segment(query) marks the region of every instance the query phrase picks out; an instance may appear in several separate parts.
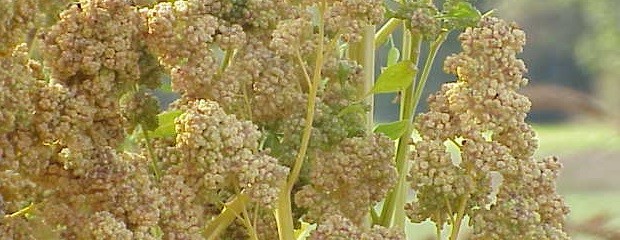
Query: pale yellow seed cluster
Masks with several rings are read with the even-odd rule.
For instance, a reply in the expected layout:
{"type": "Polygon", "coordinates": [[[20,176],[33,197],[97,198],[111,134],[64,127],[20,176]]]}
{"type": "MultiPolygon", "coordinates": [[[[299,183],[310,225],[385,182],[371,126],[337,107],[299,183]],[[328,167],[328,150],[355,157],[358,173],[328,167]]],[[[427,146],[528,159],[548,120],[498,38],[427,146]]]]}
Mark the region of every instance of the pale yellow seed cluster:
{"type": "Polygon", "coordinates": [[[375,25],[383,19],[384,9],[382,6],[383,1],[375,0],[340,0],[338,1],[334,1],[326,13],[325,20],[326,29],[328,33],[335,34],[335,33],[342,34],[342,37],[345,41],[354,43],[360,41],[363,28],[367,25],[375,25]]]}
{"type": "Polygon", "coordinates": [[[94,215],[89,219],[88,225],[86,230],[90,232],[89,236],[93,239],[110,239],[129,240],[134,239],[131,231],[126,228],[125,223],[116,219],[113,214],[105,211],[94,213],[94,215]]]}
{"type": "Polygon", "coordinates": [[[62,12],[59,21],[48,31],[41,36],[44,44],[43,53],[48,56],[45,62],[51,70],[52,77],[68,85],[76,84],[76,81],[82,81],[84,75],[89,76],[96,76],[101,69],[108,69],[114,71],[119,75],[117,80],[134,80],[139,78],[138,60],[140,56],[138,42],[140,29],[139,28],[141,20],[136,9],[125,1],[108,1],[100,0],[71,5],[69,9],[62,12]]]}
{"type": "Polygon", "coordinates": [[[248,121],[237,120],[235,116],[226,114],[215,101],[199,100],[191,103],[189,109],[176,121],[177,136],[176,145],[182,155],[181,160],[185,165],[185,169],[193,167],[192,171],[201,178],[201,185],[207,189],[245,189],[254,200],[269,207],[277,196],[279,186],[285,179],[288,169],[279,165],[277,159],[257,151],[260,133],[255,125],[248,121]]]}
{"type": "Polygon", "coordinates": [[[410,17],[409,26],[408,26],[412,33],[420,34],[426,40],[433,40],[438,35],[441,30],[441,22],[435,17],[438,15],[438,11],[433,4],[425,4],[414,9],[410,17]]]}
{"type": "Polygon", "coordinates": [[[33,0],[21,0],[17,1],[11,0],[1,0],[0,3],[0,28],[0,57],[10,55],[16,45],[25,41],[29,31],[34,29],[34,22],[37,15],[37,1],[33,0]]]}
{"type": "Polygon", "coordinates": [[[396,181],[396,171],[393,161],[393,144],[388,138],[382,135],[372,135],[365,137],[358,137],[345,139],[335,148],[330,151],[319,152],[311,164],[310,176],[311,184],[303,187],[295,196],[295,203],[300,206],[309,208],[308,218],[321,223],[324,218],[336,213],[341,214],[356,224],[361,224],[368,209],[383,198],[391,187],[396,181]]]}
{"type": "Polygon", "coordinates": [[[417,223],[429,218],[440,224],[449,222],[452,216],[459,214],[458,208],[465,210],[459,213],[469,215],[472,219],[476,239],[565,239],[567,235],[563,231],[563,223],[567,208],[555,190],[554,184],[560,165],[553,157],[540,161],[532,158],[537,146],[534,132],[524,120],[531,105],[529,100],[516,91],[528,81],[522,76],[526,70],[524,63],[515,56],[521,52],[525,43],[525,34],[516,26],[492,17],[484,17],[477,27],[469,28],[459,36],[464,51],[446,58],[444,71],[457,75],[457,82],[444,84],[440,90],[429,98],[429,112],[421,114],[416,120],[416,126],[423,140],[415,144],[415,150],[412,154],[413,164],[410,175],[412,187],[416,192],[416,200],[407,206],[408,216],[417,223]],[[497,172],[502,180],[496,196],[491,195],[491,175],[497,172]],[[460,150],[460,158],[449,155],[447,148],[450,144],[460,150]]]}
{"type": "Polygon", "coordinates": [[[379,226],[374,226],[371,228],[360,227],[355,225],[352,221],[338,214],[333,214],[328,216],[327,216],[324,222],[318,225],[316,230],[311,232],[309,239],[315,240],[330,239],[344,240],[347,239],[374,240],[405,240],[404,232],[386,228],[379,226]]]}

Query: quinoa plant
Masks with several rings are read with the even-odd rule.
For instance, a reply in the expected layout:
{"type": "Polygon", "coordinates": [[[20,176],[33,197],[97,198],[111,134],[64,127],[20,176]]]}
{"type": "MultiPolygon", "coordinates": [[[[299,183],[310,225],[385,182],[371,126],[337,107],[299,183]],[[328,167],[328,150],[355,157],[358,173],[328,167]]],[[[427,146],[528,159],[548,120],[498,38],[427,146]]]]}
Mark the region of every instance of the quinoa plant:
{"type": "Polygon", "coordinates": [[[472,228],[471,239],[569,239],[563,228],[567,208],[554,189],[560,165],[555,157],[539,160],[532,157],[537,145],[535,134],[525,120],[531,102],[516,90],[526,84],[524,62],[516,57],[525,43],[525,33],[515,25],[478,11],[465,0],[447,0],[437,7],[432,1],[328,0],[180,0],[172,1],[84,0],[78,1],[0,0],[0,87],[0,239],[405,239],[405,222],[433,221],[439,240],[445,228],[449,239],[457,239],[466,220],[472,228]],[[462,51],[447,58],[443,69],[456,77],[428,98],[429,110],[415,115],[436,54],[450,32],[459,31],[462,51]],[[400,121],[374,126],[372,115],[373,94],[400,92],[400,121]],[[180,97],[161,111],[155,92],[172,91],[180,97]],[[391,44],[388,63],[375,63],[375,50],[384,44],[391,44]],[[395,47],[392,34],[397,29],[403,29],[402,45],[395,47]],[[375,80],[375,65],[385,66],[375,80]]]}

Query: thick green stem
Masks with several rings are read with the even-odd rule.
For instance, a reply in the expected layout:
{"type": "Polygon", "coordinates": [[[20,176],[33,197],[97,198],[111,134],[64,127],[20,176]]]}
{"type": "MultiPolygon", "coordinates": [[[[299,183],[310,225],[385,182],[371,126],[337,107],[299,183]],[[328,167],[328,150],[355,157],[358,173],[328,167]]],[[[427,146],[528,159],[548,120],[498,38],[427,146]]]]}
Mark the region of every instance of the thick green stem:
{"type": "Polygon", "coordinates": [[[435,41],[431,43],[429,49],[429,53],[426,58],[424,68],[421,75],[420,80],[417,85],[415,91],[414,107],[414,111],[416,110],[418,105],[426,83],[430,74],[431,69],[437,53],[439,49],[443,43],[446,39],[448,33],[442,33],[435,41]]]}
{"type": "MultiPolygon", "coordinates": [[[[390,227],[393,225],[400,227],[404,227],[405,216],[404,209],[406,194],[406,179],[408,168],[407,156],[409,155],[409,140],[413,130],[412,122],[415,109],[414,96],[415,92],[415,77],[413,82],[403,93],[403,97],[401,101],[401,120],[407,120],[407,125],[405,133],[398,141],[396,157],[396,166],[399,178],[396,186],[389,193],[384,203],[379,224],[386,227],[390,227]]],[[[419,53],[421,45],[421,36],[417,34],[412,34],[404,27],[403,42],[403,59],[407,59],[412,61],[417,67],[419,53]]]]}
{"type": "Polygon", "coordinates": [[[322,0],[319,7],[319,41],[316,52],[316,58],[312,80],[308,95],[307,112],[304,129],[302,135],[301,145],[293,166],[286,183],[280,190],[277,207],[275,212],[278,228],[279,238],[282,240],[290,240],[294,239],[294,225],[292,215],[292,208],[291,193],[294,185],[297,181],[308,149],[314,117],[317,92],[321,81],[321,76],[324,54],[324,21],[323,16],[326,6],[326,1],[322,0]]]}
{"type": "Polygon", "coordinates": [[[384,44],[389,38],[389,37],[392,33],[402,22],[402,20],[393,18],[391,18],[379,29],[375,35],[374,39],[374,47],[377,48],[384,44]]]}
{"type": "MultiPolygon", "coordinates": [[[[444,41],[447,33],[444,33],[435,41],[431,45],[424,66],[422,73],[417,81],[415,80],[403,93],[403,98],[401,102],[401,120],[407,120],[407,125],[405,133],[398,141],[396,157],[396,165],[399,176],[397,184],[385,201],[380,224],[387,227],[394,225],[403,228],[406,217],[403,210],[406,200],[407,187],[406,178],[409,169],[408,162],[408,157],[410,149],[409,141],[414,128],[413,124],[414,116],[431,69],[436,55],[439,48],[444,41]]],[[[421,36],[413,34],[403,34],[405,36],[410,35],[410,38],[403,39],[403,47],[404,59],[409,59],[417,65],[419,61],[419,54],[421,43],[421,36]]]]}
{"type": "MultiPolygon", "coordinates": [[[[375,52],[374,39],[375,25],[370,25],[366,26],[364,30],[363,41],[364,56],[362,65],[364,70],[364,88],[362,94],[365,94],[369,92],[374,84],[375,66],[375,52]]],[[[366,122],[367,130],[371,133],[374,123],[374,100],[373,95],[368,95],[365,101],[371,110],[367,113],[366,118],[367,116],[366,122]]]]}
{"type": "Polygon", "coordinates": [[[248,196],[244,194],[239,194],[229,203],[227,203],[225,207],[221,213],[217,217],[210,221],[208,225],[205,228],[204,235],[205,239],[218,239],[220,234],[241,214],[249,200],[250,200],[248,196]]]}
{"type": "Polygon", "coordinates": [[[148,133],[148,131],[141,127],[141,130],[143,134],[144,139],[145,139],[147,151],[150,156],[151,160],[151,167],[156,181],[159,181],[161,177],[161,172],[158,166],[158,161],[159,163],[157,156],[154,152],[151,145],[151,139],[148,133]]]}
{"type": "MultiPolygon", "coordinates": [[[[359,96],[367,95],[367,97],[363,100],[366,105],[371,107],[369,109],[374,109],[373,94],[367,94],[371,89],[374,84],[375,52],[374,38],[375,26],[373,25],[364,26],[364,29],[361,42],[352,44],[349,47],[349,59],[354,60],[360,64],[363,69],[363,84],[357,87],[359,96]]],[[[374,114],[372,110],[366,114],[366,127],[369,132],[372,132],[374,114]]]]}
{"type": "Polygon", "coordinates": [[[461,196],[459,204],[459,209],[457,213],[456,220],[452,224],[451,234],[449,240],[456,240],[458,239],[458,235],[460,231],[460,226],[461,228],[463,218],[464,218],[466,206],[467,206],[467,202],[469,199],[469,194],[463,196],[461,196]]]}

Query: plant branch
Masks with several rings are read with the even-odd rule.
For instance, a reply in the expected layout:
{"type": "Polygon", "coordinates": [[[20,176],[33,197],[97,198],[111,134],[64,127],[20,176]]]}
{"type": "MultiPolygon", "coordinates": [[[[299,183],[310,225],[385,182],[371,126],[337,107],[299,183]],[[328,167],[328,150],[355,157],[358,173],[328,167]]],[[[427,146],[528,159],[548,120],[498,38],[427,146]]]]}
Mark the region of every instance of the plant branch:
{"type": "MultiPolygon", "coordinates": [[[[414,90],[415,80],[404,92],[401,102],[401,120],[407,120],[407,125],[405,133],[398,141],[396,157],[396,166],[398,173],[398,181],[396,185],[388,194],[383,207],[379,224],[386,227],[390,227],[394,224],[400,227],[404,227],[405,214],[404,213],[404,207],[406,195],[406,178],[408,170],[408,163],[407,158],[409,154],[409,140],[413,130],[412,121],[415,110],[414,96],[414,90]]],[[[412,34],[404,27],[403,44],[403,59],[410,59],[417,67],[419,53],[421,45],[421,36],[418,34],[412,34]]]]}
{"type": "Polygon", "coordinates": [[[465,194],[467,195],[461,196],[459,204],[459,209],[456,217],[456,221],[454,222],[453,223],[450,238],[448,239],[453,240],[457,240],[461,225],[464,217],[465,211],[467,204],[468,199],[469,201],[469,194],[465,194]]]}
{"type": "Polygon", "coordinates": [[[374,36],[374,48],[378,48],[386,42],[389,38],[389,37],[392,33],[402,22],[402,20],[394,18],[391,18],[380,28],[374,36]]]}
{"type": "Polygon", "coordinates": [[[447,32],[440,35],[435,41],[431,43],[429,49],[429,53],[426,58],[424,67],[419,81],[416,87],[415,92],[414,107],[414,111],[416,110],[418,105],[426,83],[430,74],[431,69],[437,53],[439,49],[445,40],[447,36],[447,32]]]}
{"type": "Polygon", "coordinates": [[[243,210],[245,206],[250,200],[248,196],[244,194],[239,194],[230,202],[225,205],[225,207],[219,215],[209,222],[209,223],[205,228],[204,235],[205,233],[205,238],[210,240],[217,239],[223,230],[225,230],[243,210]]]}
{"type": "Polygon", "coordinates": [[[159,161],[156,155],[153,150],[152,146],[151,145],[151,139],[149,135],[147,130],[143,130],[145,129],[141,126],[140,125],[140,130],[142,131],[144,139],[145,139],[147,151],[151,159],[151,167],[156,180],[157,181],[159,181],[161,177],[161,172],[158,166],[159,161]]]}
{"type": "Polygon", "coordinates": [[[292,215],[292,208],[291,193],[294,185],[298,179],[308,148],[313,125],[317,92],[321,79],[321,75],[323,63],[324,51],[324,36],[325,32],[324,25],[324,15],[326,7],[326,0],[322,0],[319,6],[319,41],[316,53],[316,58],[312,80],[308,95],[307,111],[300,149],[297,155],[292,169],[289,175],[286,183],[280,191],[278,201],[278,205],[275,212],[277,221],[279,236],[280,240],[287,240],[294,239],[294,227],[292,215]]]}

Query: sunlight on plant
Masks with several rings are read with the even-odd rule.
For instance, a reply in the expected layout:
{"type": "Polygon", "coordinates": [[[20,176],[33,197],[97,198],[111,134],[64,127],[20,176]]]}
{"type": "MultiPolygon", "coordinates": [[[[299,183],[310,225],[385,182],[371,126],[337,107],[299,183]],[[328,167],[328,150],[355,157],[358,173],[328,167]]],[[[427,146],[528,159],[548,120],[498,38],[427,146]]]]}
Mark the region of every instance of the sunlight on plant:
{"type": "Polygon", "coordinates": [[[436,239],[568,239],[564,221],[568,208],[554,187],[561,165],[556,157],[533,158],[538,145],[534,131],[525,120],[531,104],[518,90],[527,84],[525,62],[518,58],[525,43],[525,32],[516,25],[477,10],[468,0],[445,0],[439,5],[427,0],[335,0],[308,1],[254,0],[232,1],[179,0],[171,1],[82,0],[78,1],[0,0],[0,48],[0,216],[0,239],[412,239],[423,234],[409,230],[412,223],[431,223],[436,239]],[[388,124],[373,123],[373,96],[385,93],[399,93],[400,119],[388,124]],[[428,82],[440,81],[429,77],[434,61],[444,61],[444,71],[455,77],[427,99],[428,111],[416,114],[428,82]],[[458,33],[462,51],[440,60],[435,57],[450,34],[458,33]],[[160,91],[180,96],[163,110],[156,95],[160,91]],[[388,44],[387,62],[374,62],[378,47],[388,44]],[[395,42],[396,32],[402,33],[402,41],[395,42]],[[375,66],[384,68],[376,75],[375,66]]]}

